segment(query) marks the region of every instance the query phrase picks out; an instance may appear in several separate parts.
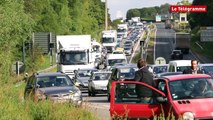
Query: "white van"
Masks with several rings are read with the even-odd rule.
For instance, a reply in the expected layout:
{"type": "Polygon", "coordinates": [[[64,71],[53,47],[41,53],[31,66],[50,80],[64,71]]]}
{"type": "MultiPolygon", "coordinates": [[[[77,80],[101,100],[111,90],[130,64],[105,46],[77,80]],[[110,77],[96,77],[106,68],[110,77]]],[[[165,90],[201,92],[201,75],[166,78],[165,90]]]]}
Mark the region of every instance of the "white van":
{"type": "Polygon", "coordinates": [[[172,60],[174,61],[169,61],[168,70],[168,72],[182,72],[186,69],[190,68],[191,66],[191,60],[172,60]]]}
{"type": "Polygon", "coordinates": [[[109,68],[113,66],[118,63],[128,64],[127,63],[127,59],[125,55],[123,54],[108,54],[107,59],[107,67],[109,68]]]}

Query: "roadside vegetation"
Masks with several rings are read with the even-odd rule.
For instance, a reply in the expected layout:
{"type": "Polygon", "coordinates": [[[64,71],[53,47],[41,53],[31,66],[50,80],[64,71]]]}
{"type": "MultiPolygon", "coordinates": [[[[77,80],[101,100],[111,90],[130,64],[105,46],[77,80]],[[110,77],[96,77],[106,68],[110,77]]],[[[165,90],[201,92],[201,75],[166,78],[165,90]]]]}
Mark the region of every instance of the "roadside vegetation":
{"type": "MultiPolygon", "coordinates": [[[[32,101],[25,101],[23,98],[25,82],[16,83],[23,80],[24,74],[16,75],[12,69],[12,65],[17,61],[23,61],[25,64],[25,71],[30,75],[35,72],[51,66],[49,54],[44,54],[40,52],[40,49],[36,47],[32,51],[32,39],[31,37],[33,32],[52,32],[55,34],[90,34],[99,41],[100,39],[100,34],[104,27],[104,4],[99,0],[91,0],[87,1],[83,0],[62,0],[64,1],[56,0],[2,0],[0,4],[0,36],[0,60],[0,82],[1,86],[0,91],[0,105],[1,103],[0,112],[0,119],[4,119],[39,120],[54,120],[63,119],[71,120],[75,119],[80,120],[94,120],[98,119],[84,108],[76,108],[69,104],[56,104],[49,101],[35,103],[32,101]],[[23,46],[25,46],[25,55],[23,52],[23,46]],[[20,84],[20,86],[16,85],[20,84]]],[[[52,61],[56,61],[54,57],[52,61]]],[[[51,70],[56,72],[56,69],[51,70]]]]}

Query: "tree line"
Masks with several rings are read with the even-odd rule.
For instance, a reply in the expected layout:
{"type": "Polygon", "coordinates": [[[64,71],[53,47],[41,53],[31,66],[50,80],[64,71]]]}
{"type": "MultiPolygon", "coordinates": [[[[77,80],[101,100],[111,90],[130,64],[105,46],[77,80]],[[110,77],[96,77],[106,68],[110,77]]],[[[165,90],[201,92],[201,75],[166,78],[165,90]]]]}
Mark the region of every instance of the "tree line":
{"type": "MultiPolygon", "coordinates": [[[[99,0],[1,0],[0,5],[0,50],[1,50],[0,55],[0,77],[1,81],[5,80],[6,81],[8,80],[11,74],[11,66],[13,62],[21,59],[21,54],[20,46],[26,41],[30,40],[33,32],[52,32],[56,34],[91,34],[93,38],[97,38],[104,27],[104,4],[99,0]]],[[[30,65],[33,61],[28,61],[30,65]]]]}

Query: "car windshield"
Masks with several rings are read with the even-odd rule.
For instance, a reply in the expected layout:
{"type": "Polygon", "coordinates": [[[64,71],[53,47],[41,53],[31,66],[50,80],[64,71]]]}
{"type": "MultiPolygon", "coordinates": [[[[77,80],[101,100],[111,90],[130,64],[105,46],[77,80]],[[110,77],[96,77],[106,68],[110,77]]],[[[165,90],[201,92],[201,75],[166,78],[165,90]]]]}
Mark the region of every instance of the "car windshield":
{"type": "Polygon", "coordinates": [[[73,86],[73,83],[69,77],[65,76],[45,76],[37,78],[37,85],[39,88],[54,87],[70,86],[73,86]]]}
{"type": "Polygon", "coordinates": [[[114,41],[114,39],[112,38],[102,38],[102,42],[105,43],[113,43],[114,41]]]}
{"type": "Polygon", "coordinates": [[[176,81],[173,81],[169,82],[170,95],[172,96],[173,100],[189,99],[204,98],[213,98],[213,79],[211,78],[196,78],[194,79],[188,79],[176,81]]]}
{"type": "Polygon", "coordinates": [[[78,70],[78,76],[81,77],[90,77],[92,71],[96,71],[94,70],[78,70]]]}
{"type": "Polygon", "coordinates": [[[158,73],[162,73],[167,71],[167,66],[157,66],[153,68],[153,73],[158,74],[158,73]]]}
{"type": "Polygon", "coordinates": [[[112,73],[95,73],[94,77],[94,81],[104,80],[108,80],[111,74],[112,73]]]}
{"type": "Polygon", "coordinates": [[[108,61],[108,65],[111,66],[115,65],[117,63],[126,63],[126,60],[124,59],[111,59],[109,60],[108,61]]]}
{"type": "Polygon", "coordinates": [[[209,74],[213,75],[213,66],[203,66],[201,69],[203,70],[205,74],[209,74]]]}
{"type": "Polygon", "coordinates": [[[119,75],[121,76],[125,79],[134,79],[135,75],[135,69],[133,68],[122,68],[124,69],[120,69],[121,74],[119,75]]]}
{"type": "Polygon", "coordinates": [[[174,54],[180,54],[180,51],[173,51],[174,54]]]}
{"type": "Polygon", "coordinates": [[[132,48],[128,47],[125,47],[124,50],[130,50],[132,48]]]}

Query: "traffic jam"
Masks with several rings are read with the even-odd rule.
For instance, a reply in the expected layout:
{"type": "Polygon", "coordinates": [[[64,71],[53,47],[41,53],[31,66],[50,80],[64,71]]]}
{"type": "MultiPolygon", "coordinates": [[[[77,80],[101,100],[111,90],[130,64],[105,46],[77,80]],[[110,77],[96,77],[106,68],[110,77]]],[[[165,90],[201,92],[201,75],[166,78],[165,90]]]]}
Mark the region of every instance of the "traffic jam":
{"type": "Polygon", "coordinates": [[[192,120],[192,119],[207,120],[213,119],[213,81],[212,77],[213,73],[213,64],[197,64],[197,68],[201,71],[196,71],[196,74],[188,73],[183,74],[186,69],[192,68],[193,60],[184,60],[182,50],[174,50],[171,54],[171,60],[166,64],[146,64],[140,65],[140,59],[137,64],[129,62],[129,59],[136,50],[137,46],[142,38],[144,31],[148,30],[151,24],[144,21],[141,22],[139,17],[133,17],[131,23],[118,24],[117,30],[108,30],[102,31],[102,43],[98,43],[96,40],[92,39],[90,35],[57,35],[57,72],[45,73],[36,73],[29,77],[28,77],[24,95],[25,99],[31,98],[37,101],[49,99],[55,102],[70,102],[77,106],[81,106],[83,102],[83,93],[86,93],[88,97],[93,97],[98,95],[96,94],[104,94],[110,106],[109,110],[111,119],[153,119],[160,116],[170,119],[175,118],[175,119],[192,120]],[[150,80],[151,84],[144,82],[141,79],[148,79],[149,75],[153,77],[150,80]],[[74,39],[68,43],[67,39],[74,39]],[[135,79],[140,75],[140,79],[135,79]],[[142,72],[138,74],[141,70],[142,72]]]}

